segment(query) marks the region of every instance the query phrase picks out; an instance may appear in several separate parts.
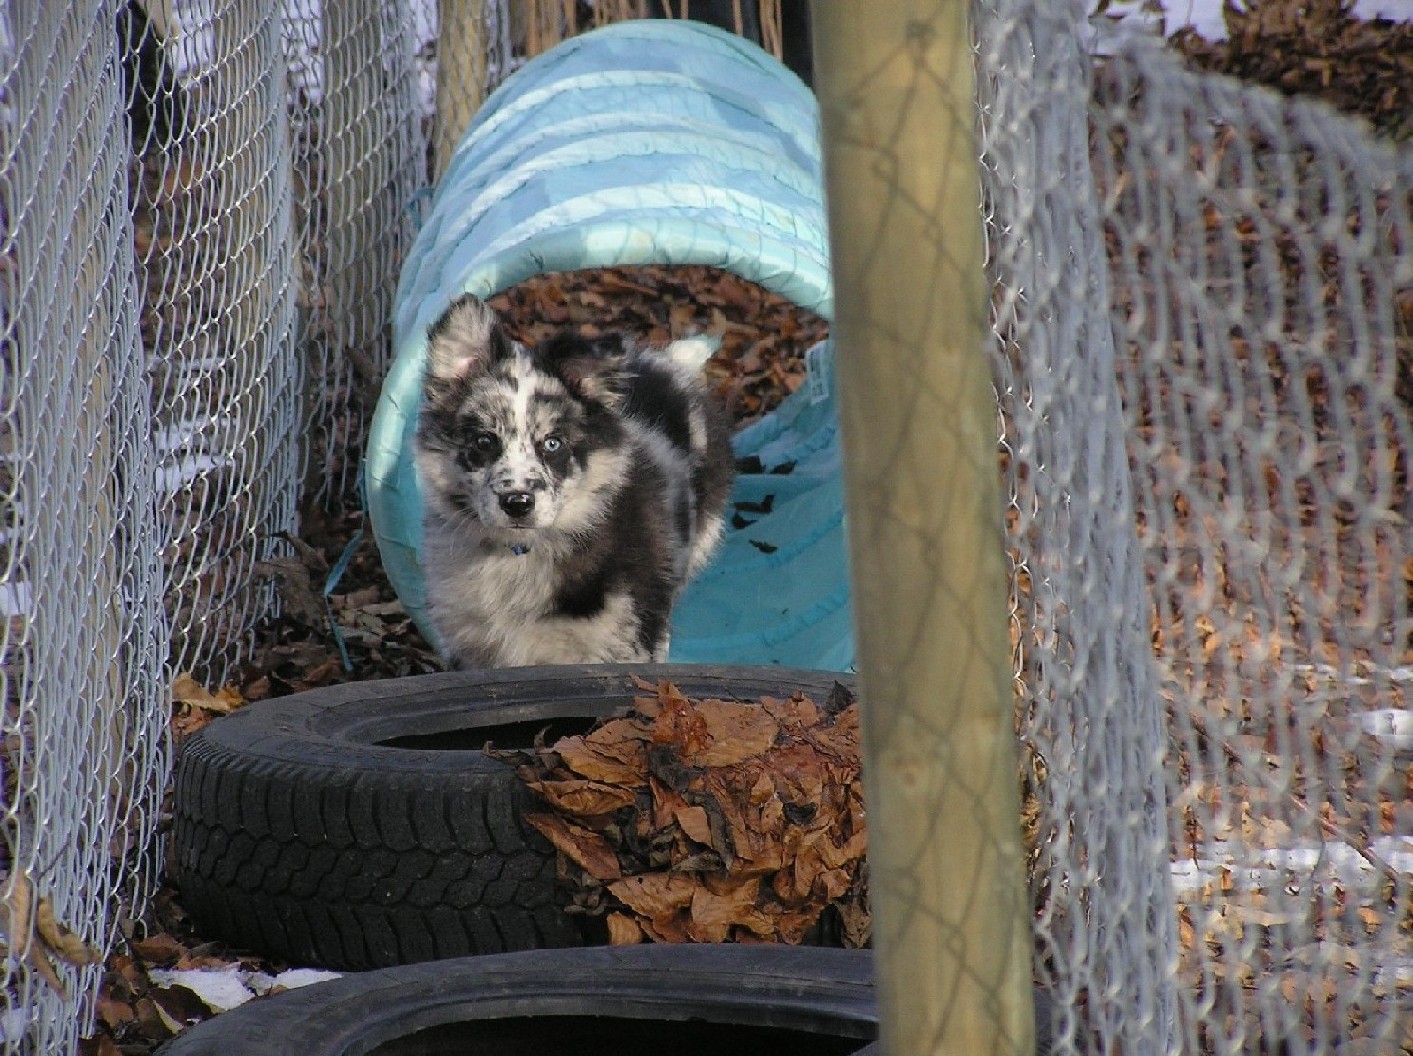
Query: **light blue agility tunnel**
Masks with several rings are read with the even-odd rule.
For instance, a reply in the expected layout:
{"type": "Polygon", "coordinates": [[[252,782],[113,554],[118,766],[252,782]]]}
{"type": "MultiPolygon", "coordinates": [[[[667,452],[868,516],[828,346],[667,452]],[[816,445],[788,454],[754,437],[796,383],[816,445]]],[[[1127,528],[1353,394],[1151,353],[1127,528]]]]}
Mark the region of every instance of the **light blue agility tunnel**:
{"type": "MultiPolygon", "coordinates": [[[[728,270],[829,319],[832,305],[815,99],[795,75],[755,45],[706,25],[676,19],[617,23],[565,42],[516,71],[487,101],[458,147],[403,266],[394,315],[394,358],[372,424],[364,471],[370,517],[387,573],[405,608],[430,639],[421,566],[421,502],[412,452],[428,327],[462,291],[486,297],[539,273],[618,265],[709,265],[728,270]]],[[[771,664],[847,671],[855,664],[842,519],[843,501],[830,354],[826,347],[812,352],[809,382],[774,412],[736,436],[737,456],[755,455],[770,473],[740,475],[733,500],[769,506],[769,513],[743,515],[755,523],[731,530],[714,563],[691,585],[675,613],[670,660],[685,662],[771,664]]]]}

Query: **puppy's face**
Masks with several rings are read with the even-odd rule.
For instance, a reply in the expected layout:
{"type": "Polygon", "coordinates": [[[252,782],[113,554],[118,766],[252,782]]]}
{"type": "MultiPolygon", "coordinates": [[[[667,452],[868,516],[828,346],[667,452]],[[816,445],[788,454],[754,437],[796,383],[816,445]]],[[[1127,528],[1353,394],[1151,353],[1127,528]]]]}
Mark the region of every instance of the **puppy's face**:
{"type": "Polygon", "coordinates": [[[539,349],[527,349],[508,340],[494,312],[472,296],[460,297],[429,331],[428,364],[417,436],[417,461],[427,504],[449,522],[468,521],[507,537],[553,526],[571,530],[591,523],[604,490],[616,471],[621,427],[614,373],[621,349],[615,343],[597,344],[559,337],[539,349]]]}

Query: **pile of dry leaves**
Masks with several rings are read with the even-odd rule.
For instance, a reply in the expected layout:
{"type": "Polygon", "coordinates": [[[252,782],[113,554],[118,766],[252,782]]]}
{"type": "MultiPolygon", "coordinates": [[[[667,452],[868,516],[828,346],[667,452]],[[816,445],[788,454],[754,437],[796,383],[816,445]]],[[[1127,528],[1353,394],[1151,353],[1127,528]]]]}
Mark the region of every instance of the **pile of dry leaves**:
{"type": "Polygon", "coordinates": [[[686,698],[669,682],[645,689],[628,715],[605,722],[589,733],[532,750],[492,753],[517,765],[517,772],[547,809],[526,818],[558,848],[561,878],[572,890],[572,910],[605,918],[611,943],[760,941],[795,943],[820,938],[821,915],[832,910],[839,943],[856,948],[868,942],[866,848],[857,702],[841,684],[821,706],[799,693],[788,699],[763,698],[760,703],[686,698]]]}
{"type": "Polygon", "coordinates": [[[567,328],[586,336],[617,334],[646,345],[659,346],[679,338],[705,334],[719,340],[719,349],[706,368],[715,390],[738,425],[767,414],[804,381],[804,352],[828,336],[828,324],[822,318],[759,286],[720,269],[705,266],[640,265],[536,275],[490,299],[489,303],[501,312],[513,339],[533,344],[567,328]]]}
{"type": "Polygon", "coordinates": [[[1196,67],[1274,88],[1286,94],[1317,97],[1341,110],[1367,118],[1381,135],[1404,141],[1413,131],[1413,23],[1355,17],[1353,0],[1312,0],[1269,2],[1238,5],[1227,3],[1223,10],[1227,39],[1207,42],[1189,27],[1174,35],[1171,43],[1196,67]]]}

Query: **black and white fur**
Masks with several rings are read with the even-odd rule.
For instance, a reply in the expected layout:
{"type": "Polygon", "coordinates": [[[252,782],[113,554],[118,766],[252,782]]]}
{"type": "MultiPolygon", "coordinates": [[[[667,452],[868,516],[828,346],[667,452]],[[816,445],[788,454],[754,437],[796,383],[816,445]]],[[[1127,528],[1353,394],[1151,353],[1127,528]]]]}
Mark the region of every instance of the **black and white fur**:
{"type": "Polygon", "coordinates": [[[687,581],[705,565],[719,540],[733,468],[728,426],[708,394],[700,369],[710,347],[700,339],[678,342],[663,350],[630,350],[617,338],[582,339],[566,333],[531,349],[510,341],[492,309],[465,294],[429,329],[427,369],[414,449],[424,503],[423,559],[430,619],[449,664],[465,668],[558,664],[661,661],[666,658],[671,607],[687,581]]]}

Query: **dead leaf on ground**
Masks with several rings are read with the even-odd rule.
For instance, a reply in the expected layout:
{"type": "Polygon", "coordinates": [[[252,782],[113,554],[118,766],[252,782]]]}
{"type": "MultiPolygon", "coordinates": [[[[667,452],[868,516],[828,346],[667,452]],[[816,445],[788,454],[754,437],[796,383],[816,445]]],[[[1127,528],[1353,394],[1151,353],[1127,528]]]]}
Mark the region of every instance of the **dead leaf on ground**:
{"type": "Polygon", "coordinates": [[[606,919],[610,944],[618,946],[643,943],[645,936],[643,930],[630,914],[616,913],[608,914],[606,919]]]}
{"type": "Polygon", "coordinates": [[[611,942],[666,941],[802,941],[831,905],[839,911],[843,941],[868,941],[864,863],[866,839],[858,758],[857,703],[840,698],[823,710],[803,695],[753,702],[690,699],[668,681],[638,685],[645,692],[628,715],[606,721],[591,733],[513,756],[520,776],[550,810],[529,819],[560,850],[560,870],[580,912],[605,916],[611,942]]]}
{"type": "Polygon", "coordinates": [[[10,956],[20,958],[59,995],[67,997],[67,991],[55,968],[55,961],[78,967],[99,963],[102,959],[102,952],[88,945],[78,936],[56,920],[50,900],[38,892],[28,874],[23,869],[10,874],[3,893],[0,942],[10,956]]]}
{"type": "Polygon", "coordinates": [[[558,850],[591,875],[600,879],[611,879],[622,875],[616,854],[602,836],[581,826],[575,825],[554,814],[532,814],[526,816],[525,820],[544,835],[558,850]]]}
{"type": "Polygon", "coordinates": [[[780,733],[780,725],[768,711],[756,705],[708,699],[699,702],[695,709],[705,725],[708,745],[693,761],[697,765],[707,767],[726,766],[742,762],[750,757],[768,751],[780,733]]]}
{"type": "Polygon", "coordinates": [[[633,804],[636,797],[632,791],[599,781],[583,780],[538,780],[526,782],[548,805],[563,813],[586,818],[594,818],[611,814],[620,809],[633,804]]]}
{"type": "Polygon", "coordinates": [[[641,787],[646,769],[645,756],[646,738],[629,724],[609,722],[584,739],[566,739],[557,749],[565,766],[581,777],[627,788],[641,787]]]}
{"type": "Polygon", "coordinates": [[[174,703],[188,705],[195,708],[223,715],[242,706],[244,700],[240,692],[236,687],[228,685],[213,693],[197,682],[190,672],[183,672],[174,679],[171,692],[174,703]]]}

